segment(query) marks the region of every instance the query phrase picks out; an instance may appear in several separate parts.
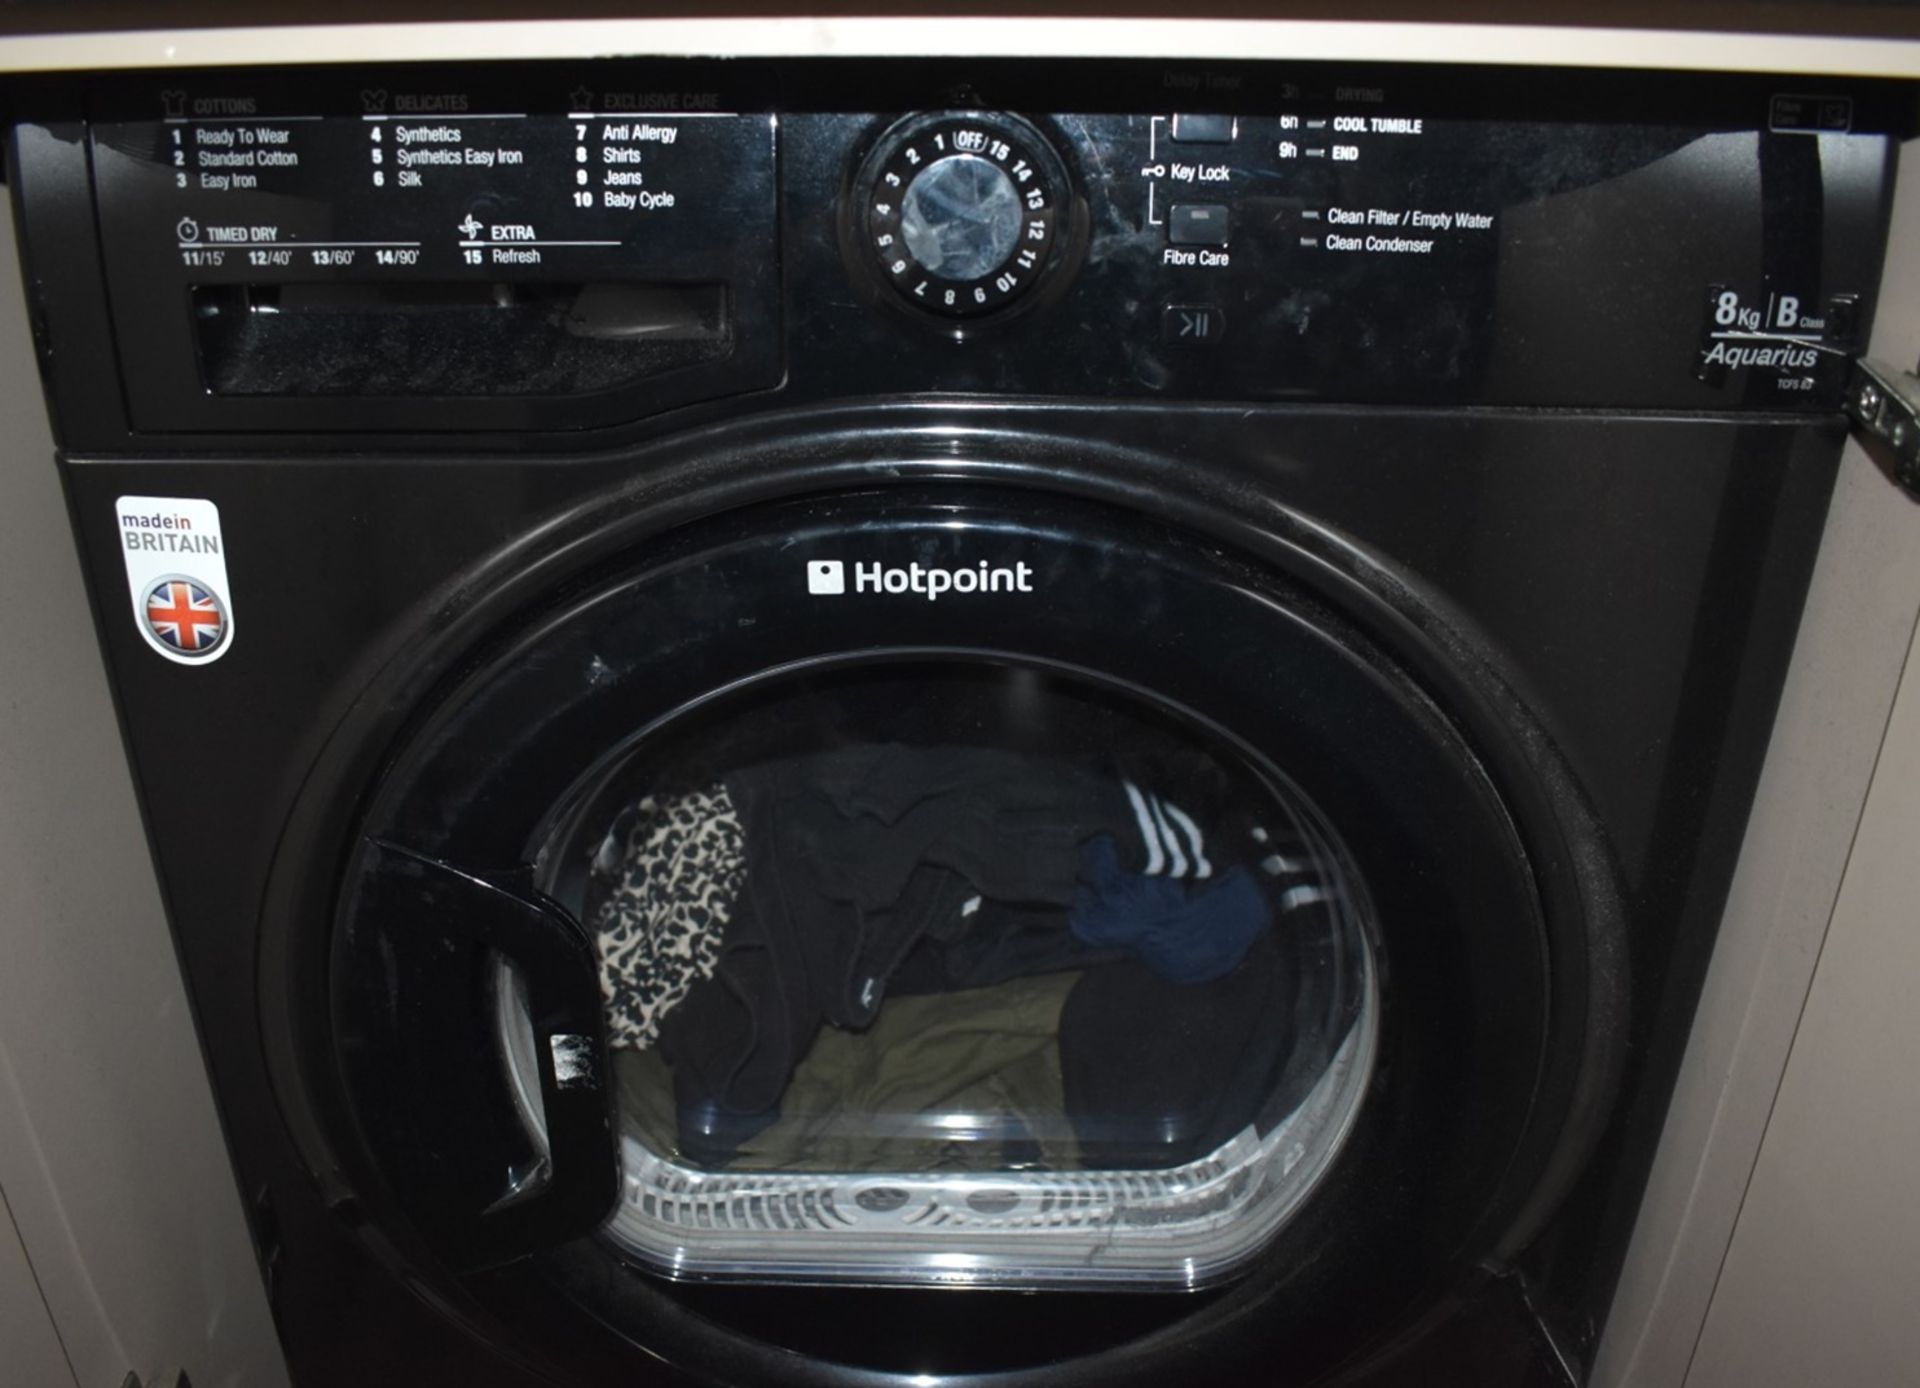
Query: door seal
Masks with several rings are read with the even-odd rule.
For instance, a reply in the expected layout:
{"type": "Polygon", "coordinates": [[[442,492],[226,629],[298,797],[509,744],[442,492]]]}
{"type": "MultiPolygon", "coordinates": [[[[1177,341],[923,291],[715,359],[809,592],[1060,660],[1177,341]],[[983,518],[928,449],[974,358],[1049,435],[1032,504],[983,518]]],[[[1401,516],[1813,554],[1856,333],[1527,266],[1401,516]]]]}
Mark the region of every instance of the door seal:
{"type": "Polygon", "coordinates": [[[1920,502],[1920,377],[1868,357],[1854,360],[1847,388],[1845,408],[1854,433],[1875,461],[1910,498],[1920,502]]]}

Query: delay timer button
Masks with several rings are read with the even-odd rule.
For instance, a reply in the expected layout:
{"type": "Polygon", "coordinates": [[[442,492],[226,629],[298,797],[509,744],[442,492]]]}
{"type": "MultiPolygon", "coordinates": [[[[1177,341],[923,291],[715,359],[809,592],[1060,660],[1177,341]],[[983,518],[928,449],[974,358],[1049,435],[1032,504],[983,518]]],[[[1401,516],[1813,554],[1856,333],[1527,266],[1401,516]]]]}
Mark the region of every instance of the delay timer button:
{"type": "Polygon", "coordinates": [[[1235,118],[1227,115],[1175,114],[1172,118],[1172,140],[1184,143],[1231,143],[1235,137],[1235,118]]]}

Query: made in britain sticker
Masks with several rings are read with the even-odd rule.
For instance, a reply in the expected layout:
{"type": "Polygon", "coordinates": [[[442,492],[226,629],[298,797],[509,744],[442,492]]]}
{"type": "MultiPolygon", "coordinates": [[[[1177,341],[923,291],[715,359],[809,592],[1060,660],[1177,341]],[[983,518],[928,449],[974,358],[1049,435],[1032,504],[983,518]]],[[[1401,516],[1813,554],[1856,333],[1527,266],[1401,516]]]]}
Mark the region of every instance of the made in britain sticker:
{"type": "Polygon", "coordinates": [[[205,665],[223,656],[234,642],[234,617],[218,508],[205,499],[124,496],[115,503],[136,628],[151,647],[166,659],[182,665],[205,665]]]}

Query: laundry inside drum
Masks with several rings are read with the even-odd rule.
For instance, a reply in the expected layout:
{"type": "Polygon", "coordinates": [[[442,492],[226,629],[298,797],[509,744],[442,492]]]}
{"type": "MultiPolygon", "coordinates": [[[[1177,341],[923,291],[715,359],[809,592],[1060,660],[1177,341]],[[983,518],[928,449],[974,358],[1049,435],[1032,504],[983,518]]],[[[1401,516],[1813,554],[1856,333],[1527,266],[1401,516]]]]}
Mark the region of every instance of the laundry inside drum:
{"type": "Polygon", "coordinates": [[[1367,897],[1333,828],[1283,775],[1173,710],[1074,676],[1013,665],[927,662],[857,667],[763,687],[610,752],[565,808],[546,854],[550,894],[577,913],[597,946],[622,1143],[623,1190],[602,1235],[628,1257],[671,1276],[775,1282],[1192,1287],[1226,1278],[1275,1236],[1330,1166],[1352,1123],[1371,1068],[1377,1022],[1367,897]]]}

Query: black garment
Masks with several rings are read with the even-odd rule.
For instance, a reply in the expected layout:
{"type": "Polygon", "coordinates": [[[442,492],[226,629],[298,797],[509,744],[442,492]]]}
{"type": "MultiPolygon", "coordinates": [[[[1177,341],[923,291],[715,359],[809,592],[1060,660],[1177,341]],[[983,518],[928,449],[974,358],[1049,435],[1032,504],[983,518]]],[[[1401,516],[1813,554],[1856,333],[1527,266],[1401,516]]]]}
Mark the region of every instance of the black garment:
{"type": "Polygon", "coordinates": [[[887,992],[899,996],[988,988],[1018,978],[1076,970],[1127,957],[1132,952],[1125,946],[1096,947],[1077,938],[1068,927],[1068,920],[1058,907],[999,903],[975,897],[962,905],[961,933],[950,937],[942,930],[931,931],[915,945],[889,980],[887,992]]]}
{"type": "Polygon", "coordinates": [[[1284,925],[1264,931],[1232,972],[1200,985],[1171,982],[1132,958],[1089,969],[1070,993],[1061,1017],[1060,1049],[1065,1105],[1090,1168],[1151,1169],[1178,1166],[1213,1151],[1256,1120],[1293,1048],[1298,968],[1284,925]]]}
{"type": "Polygon", "coordinates": [[[1272,924],[1258,930],[1244,958],[1227,974],[1204,983],[1179,982],[1133,958],[1088,970],[1070,995],[1062,1015],[1060,1045],[1066,1106],[1089,1166],[1164,1168],[1204,1157],[1251,1123],[1263,1132],[1292,1112],[1318,1082],[1354,1021],[1352,990],[1334,985],[1343,958],[1340,878],[1335,864],[1295,821],[1248,829],[1252,862],[1228,867],[1221,880],[1241,874],[1261,882],[1272,924]]]}
{"type": "Polygon", "coordinates": [[[1122,790],[1111,781],[1046,760],[988,749],[867,745],[750,768],[725,778],[725,788],[740,817],[748,859],[745,887],[726,931],[719,967],[661,1022],[661,1049],[673,1066],[684,1148],[697,1159],[718,1162],[745,1136],[774,1120],[785,1084],[823,1022],[856,1030],[871,1021],[896,970],[920,940],[954,941],[968,931],[972,900],[1051,910],[1067,943],[1063,913],[1075,890],[1080,844],[1102,831],[1127,841],[1136,822],[1122,790]]]}

